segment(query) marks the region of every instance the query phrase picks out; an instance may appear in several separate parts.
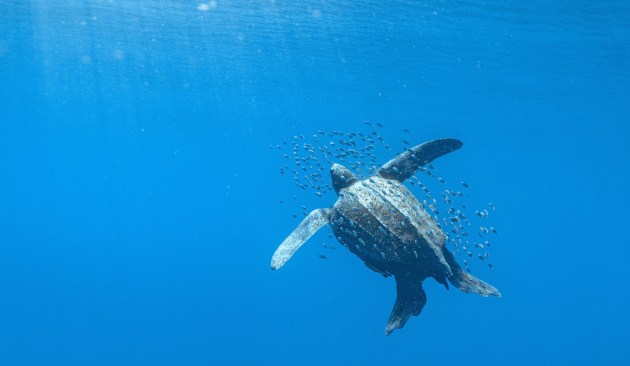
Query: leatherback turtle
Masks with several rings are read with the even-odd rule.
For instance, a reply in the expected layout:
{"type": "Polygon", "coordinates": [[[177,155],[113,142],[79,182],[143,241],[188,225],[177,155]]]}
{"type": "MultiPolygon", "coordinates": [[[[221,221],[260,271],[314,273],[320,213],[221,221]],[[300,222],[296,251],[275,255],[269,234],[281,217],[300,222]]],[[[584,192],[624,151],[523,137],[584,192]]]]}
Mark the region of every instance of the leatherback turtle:
{"type": "Polygon", "coordinates": [[[271,266],[273,270],[281,268],[301,246],[319,229],[329,223],[336,238],[371,269],[387,277],[393,275],[396,281],[397,298],[385,329],[386,336],[396,329],[402,328],[410,317],[419,315],[426,302],[426,295],[422,286],[423,280],[431,276],[448,289],[448,281],[463,292],[480,294],[485,297],[489,295],[502,296],[496,288],[463,271],[452,254],[445,246],[445,235],[442,230],[414,195],[402,183],[423,166],[441,156],[460,148],[463,144],[457,139],[439,139],[418,145],[400,154],[378,169],[376,174],[365,180],[359,180],[351,171],[339,164],[332,164],[331,173],[332,185],[339,197],[333,207],[313,210],[280,245],[272,257],[271,266]]]}

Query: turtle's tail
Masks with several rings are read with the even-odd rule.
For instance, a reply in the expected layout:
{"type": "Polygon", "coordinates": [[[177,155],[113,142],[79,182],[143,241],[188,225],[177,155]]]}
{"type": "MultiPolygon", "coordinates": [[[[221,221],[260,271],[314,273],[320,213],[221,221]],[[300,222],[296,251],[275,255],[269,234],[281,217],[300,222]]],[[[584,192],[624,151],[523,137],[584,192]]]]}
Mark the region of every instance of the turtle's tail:
{"type": "Polygon", "coordinates": [[[450,282],[461,291],[467,293],[475,293],[486,297],[490,295],[494,296],[501,297],[501,293],[496,288],[473,276],[463,271],[451,253],[443,246],[442,251],[445,258],[452,271],[452,275],[447,277],[450,282]]]}
{"type": "Polygon", "coordinates": [[[395,275],[397,287],[397,295],[395,303],[391,313],[384,334],[389,335],[396,329],[402,328],[410,317],[419,315],[426,303],[426,295],[422,286],[422,281],[411,276],[395,275]]]}

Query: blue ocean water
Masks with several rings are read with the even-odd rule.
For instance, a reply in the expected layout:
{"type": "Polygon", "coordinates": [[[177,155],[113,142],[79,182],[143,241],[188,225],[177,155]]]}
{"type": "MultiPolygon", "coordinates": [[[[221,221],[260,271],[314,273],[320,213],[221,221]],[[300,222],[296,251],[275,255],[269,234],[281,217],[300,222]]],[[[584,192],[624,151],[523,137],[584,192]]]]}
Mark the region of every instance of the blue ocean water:
{"type": "Polygon", "coordinates": [[[511,364],[630,365],[628,215],[630,166],[630,4],[625,1],[220,1],[29,1],[3,0],[0,11],[0,365],[290,365],[511,364]],[[381,123],[394,150],[401,151],[403,138],[415,144],[444,136],[463,140],[463,148],[434,162],[437,170],[448,181],[471,184],[471,206],[494,202],[493,223],[499,230],[492,252],[494,271],[478,265],[473,273],[501,290],[503,298],[481,298],[425,280],[428,302],[421,315],[388,337],[382,333],[395,298],[394,280],[375,274],[339,244],[334,251],[321,247],[330,231],[319,232],[279,272],[268,269],[275,248],[298,224],[292,213],[334,204],[334,194],[321,198],[295,187],[290,176],[278,173],[285,161],[275,145],[324,130],[372,132],[364,122],[381,123]]]}

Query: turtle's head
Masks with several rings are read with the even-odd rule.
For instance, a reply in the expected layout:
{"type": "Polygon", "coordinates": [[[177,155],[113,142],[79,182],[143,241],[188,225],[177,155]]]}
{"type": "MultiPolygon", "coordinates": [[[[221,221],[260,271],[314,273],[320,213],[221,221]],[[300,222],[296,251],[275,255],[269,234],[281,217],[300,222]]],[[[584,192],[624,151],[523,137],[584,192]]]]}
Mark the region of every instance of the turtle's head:
{"type": "Polygon", "coordinates": [[[354,174],[344,166],[335,163],[331,168],[331,178],[333,187],[336,193],[339,194],[340,190],[348,187],[359,181],[354,174]]]}

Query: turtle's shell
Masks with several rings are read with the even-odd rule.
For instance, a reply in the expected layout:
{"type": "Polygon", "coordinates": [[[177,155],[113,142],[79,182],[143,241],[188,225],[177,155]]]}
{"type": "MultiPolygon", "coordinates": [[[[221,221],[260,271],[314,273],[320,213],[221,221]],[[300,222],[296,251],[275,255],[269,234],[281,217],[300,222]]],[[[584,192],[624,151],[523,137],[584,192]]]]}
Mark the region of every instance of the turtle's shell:
{"type": "Polygon", "coordinates": [[[359,257],[371,268],[386,275],[393,274],[402,269],[406,271],[412,269],[424,273],[425,277],[438,273],[444,273],[448,271],[442,259],[441,250],[445,242],[445,234],[414,195],[398,180],[386,179],[377,175],[363,181],[359,181],[340,191],[338,200],[333,207],[330,224],[335,235],[340,242],[359,257]]]}

